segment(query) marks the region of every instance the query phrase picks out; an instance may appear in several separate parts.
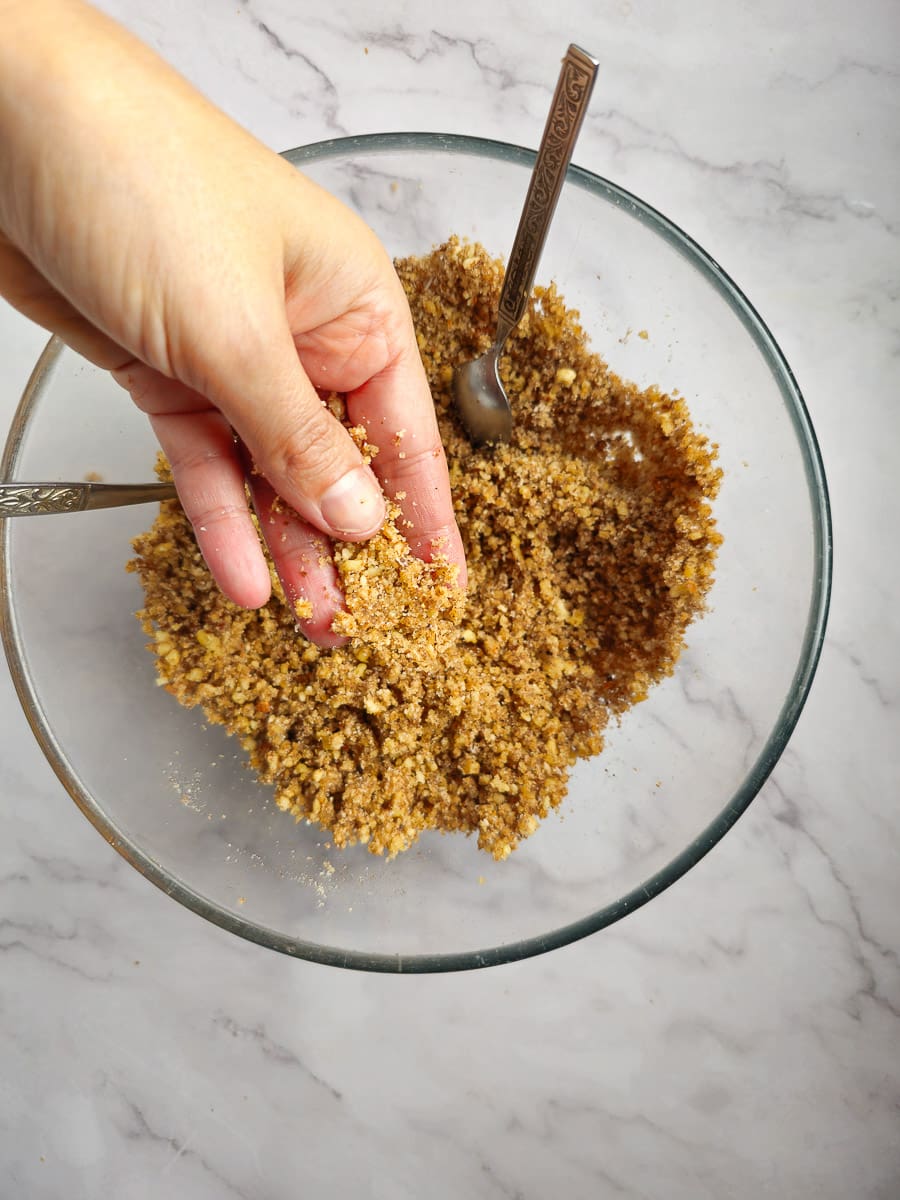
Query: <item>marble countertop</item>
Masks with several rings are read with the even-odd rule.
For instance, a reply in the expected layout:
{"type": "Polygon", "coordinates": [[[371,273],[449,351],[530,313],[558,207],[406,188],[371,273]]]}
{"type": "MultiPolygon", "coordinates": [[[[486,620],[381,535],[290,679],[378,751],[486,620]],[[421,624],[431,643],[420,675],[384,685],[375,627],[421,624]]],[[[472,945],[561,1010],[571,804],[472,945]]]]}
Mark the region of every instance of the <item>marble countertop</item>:
{"type": "MultiPolygon", "coordinates": [[[[18,1198],[284,1198],[309,1194],[401,1200],[426,1195],[492,1200],[559,1195],[647,1200],[743,1200],[762,1196],[889,1200],[900,1196],[900,653],[896,459],[900,445],[900,12],[893,0],[746,3],[741,0],[579,0],[563,7],[461,0],[441,11],[404,0],[338,0],[317,10],[285,0],[199,0],[187,6],[107,0],[107,6],[261,139],[279,149],[337,134],[412,128],[476,133],[534,145],[564,43],[575,39],[602,58],[602,79],[575,159],[649,200],[686,229],[739,281],[774,331],[803,388],[822,447],[834,508],[836,567],[831,621],[816,683],[787,752],[747,814],[717,848],[669,892],[614,927],[566,949],[519,964],[456,976],[378,977],[287,960],[209,926],[146,883],[107,847],[69,801],[33,742],[5,669],[0,672],[0,1194],[18,1198]]],[[[45,334],[0,306],[0,423],[7,424],[45,334]]]]}

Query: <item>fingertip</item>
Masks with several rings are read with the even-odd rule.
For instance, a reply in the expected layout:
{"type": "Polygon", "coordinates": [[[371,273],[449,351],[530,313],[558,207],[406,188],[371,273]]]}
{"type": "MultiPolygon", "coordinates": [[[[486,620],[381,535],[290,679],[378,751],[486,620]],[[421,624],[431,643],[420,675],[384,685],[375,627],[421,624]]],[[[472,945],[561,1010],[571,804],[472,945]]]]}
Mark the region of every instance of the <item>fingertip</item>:
{"type": "Polygon", "coordinates": [[[337,649],[347,645],[350,639],[345,636],[335,633],[331,627],[335,613],[326,619],[320,615],[307,619],[301,619],[298,623],[299,630],[306,638],[321,649],[337,649]]]}
{"type": "Polygon", "coordinates": [[[468,574],[464,546],[456,523],[419,536],[414,536],[409,539],[410,549],[415,556],[426,562],[431,562],[439,556],[446,558],[451,564],[457,567],[456,585],[462,590],[466,590],[468,585],[468,574]]]}
{"type": "Polygon", "coordinates": [[[301,518],[297,513],[280,503],[273,488],[263,476],[250,475],[250,486],[261,529],[284,593],[284,599],[298,630],[321,649],[333,649],[345,645],[348,639],[335,633],[332,628],[335,617],[343,609],[344,600],[329,543],[323,534],[301,518]]]}
{"type": "Polygon", "coordinates": [[[231,598],[238,606],[251,610],[258,610],[267,604],[271,598],[272,591],[270,578],[267,570],[265,580],[253,581],[242,579],[231,598]]]}
{"type": "Polygon", "coordinates": [[[271,578],[267,564],[254,534],[254,543],[245,542],[243,546],[222,546],[203,537],[203,531],[197,531],[198,543],[217,586],[227,598],[239,607],[252,610],[259,609],[267,603],[271,596],[271,578]]]}
{"type": "Polygon", "coordinates": [[[155,401],[174,404],[174,411],[151,416],[151,424],[169,461],[184,513],[190,522],[199,548],[214,580],[223,594],[241,608],[256,609],[265,604],[271,593],[270,573],[247,504],[243,470],[236,453],[231,430],[221,415],[212,411],[191,411],[178,409],[180,384],[168,390],[162,385],[172,382],[163,380],[155,401]]]}
{"type": "Polygon", "coordinates": [[[310,641],[321,649],[333,649],[346,645],[349,639],[334,632],[332,627],[335,618],[343,607],[343,596],[339,588],[333,566],[320,565],[311,573],[304,566],[298,570],[297,562],[286,558],[278,564],[277,568],[287,604],[295,618],[298,630],[310,641]]]}

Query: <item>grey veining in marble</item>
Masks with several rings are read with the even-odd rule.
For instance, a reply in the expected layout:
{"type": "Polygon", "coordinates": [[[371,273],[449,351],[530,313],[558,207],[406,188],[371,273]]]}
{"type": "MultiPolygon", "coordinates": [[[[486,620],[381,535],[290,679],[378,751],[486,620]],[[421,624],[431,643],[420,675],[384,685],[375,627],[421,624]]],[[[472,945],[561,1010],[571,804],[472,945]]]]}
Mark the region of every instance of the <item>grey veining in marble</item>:
{"type": "MultiPolygon", "coordinates": [[[[686,229],[736,278],[774,331],[803,388],[821,443],[833,496],[837,564],[832,615],[818,678],[789,749],[748,813],[708,858],[664,896],[606,932],[544,958],[461,976],[397,979],[340,972],[280,958],[210,927],[144,882],[87,825],[47,767],[19,711],[7,673],[0,673],[0,1196],[280,1200],[300,1195],[499,1200],[563,1195],[631,1200],[898,1199],[900,1192],[900,660],[897,466],[900,449],[900,8],[891,0],[638,2],[415,5],[405,0],[312,7],[285,0],[203,0],[187,5],[110,0],[105,5],[268,144],[279,149],[338,134],[414,128],[466,132],[535,144],[563,44],[575,39],[602,59],[603,72],[576,159],[649,200],[686,229]]],[[[6,423],[45,337],[5,307],[0,308],[0,418],[6,423]]]]}

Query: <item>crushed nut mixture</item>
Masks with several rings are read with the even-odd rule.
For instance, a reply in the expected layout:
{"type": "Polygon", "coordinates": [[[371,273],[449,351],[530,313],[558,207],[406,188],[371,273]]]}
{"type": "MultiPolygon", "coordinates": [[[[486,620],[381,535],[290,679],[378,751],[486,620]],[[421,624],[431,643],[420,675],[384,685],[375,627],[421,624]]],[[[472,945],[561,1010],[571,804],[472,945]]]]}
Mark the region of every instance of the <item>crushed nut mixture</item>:
{"type": "Polygon", "coordinates": [[[376,854],[402,852],[426,829],[477,833],[479,846],[502,860],[562,801],[573,762],[602,750],[604,729],[675,668],[688,624],[703,610],[719,542],[710,507],[721,480],[714,448],[693,428],[683,399],[623,383],[589,349],[576,312],[567,308],[554,286],[537,288],[524,320],[509,340],[500,371],[516,415],[513,445],[477,450],[470,445],[452,410],[452,367],[485,351],[492,340],[503,270],[481,247],[453,238],[430,255],[398,261],[438,413],[469,570],[469,592],[460,594],[446,560],[426,565],[410,555],[395,503],[380,534],[366,544],[338,544],[334,553],[347,604],[335,627],[352,638],[345,648],[323,652],[302,639],[273,571],[274,598],[256,613],[239,609],[217,592],[177,500],[165,503],[153,527],[136,541],[134,562],[147,596],[139,617],[153,642],[160,682],[185,705],[196,705],[239,737],[262,781],[273,785],[279,807],[329,830],[337,847],[363,842],[376,854]]]}

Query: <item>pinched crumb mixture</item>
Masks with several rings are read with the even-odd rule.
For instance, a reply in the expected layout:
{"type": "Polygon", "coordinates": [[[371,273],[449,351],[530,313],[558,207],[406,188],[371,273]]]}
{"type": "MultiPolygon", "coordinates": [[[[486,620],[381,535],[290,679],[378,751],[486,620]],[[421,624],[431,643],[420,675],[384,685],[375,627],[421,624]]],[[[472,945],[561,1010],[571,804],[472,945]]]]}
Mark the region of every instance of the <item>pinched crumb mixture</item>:
{"type": "Polygon", "coordinates": [[[177,500],[165,503],[151,530],[136,540],[134,563],[147,597],[139,616],[153,641],[160,681],[185,705],[196,705],[239,737],[262,781],[274,785],[278,806],[329,830],[337,847],[363,841],[372,852],[394,854],[409,847],[425,828],[477,832],[480,847],[503,860],[565,796],[570,766],[602,749],[604,728],[674,670],[689,622],[703,610],[719,541],[709,506],[720,484],[714,449],[692,426],[684,400],[622,382],[588,348],[576,311],[568,310],[554,286],[537,288],[525,318],[508,343],[500,371],[514,407],[514,443],[475,450],[462,431],[452,407],[452,367],[485,351],[492,341],[503,270],[481,247],[452,238],[428,256],[398,261],[438,413],[469,570],[469,592],[460,594],[446,560],[427,565],[410,555],[398,507],[391,503],[386,527],[367,544],[338,543],[335,557],[348,608],[335,627],[352,638],[346,647],[323,652],[302,639],[273,571],[274,598],[256,613],[236,608],[214,586],[177,500]]]}

